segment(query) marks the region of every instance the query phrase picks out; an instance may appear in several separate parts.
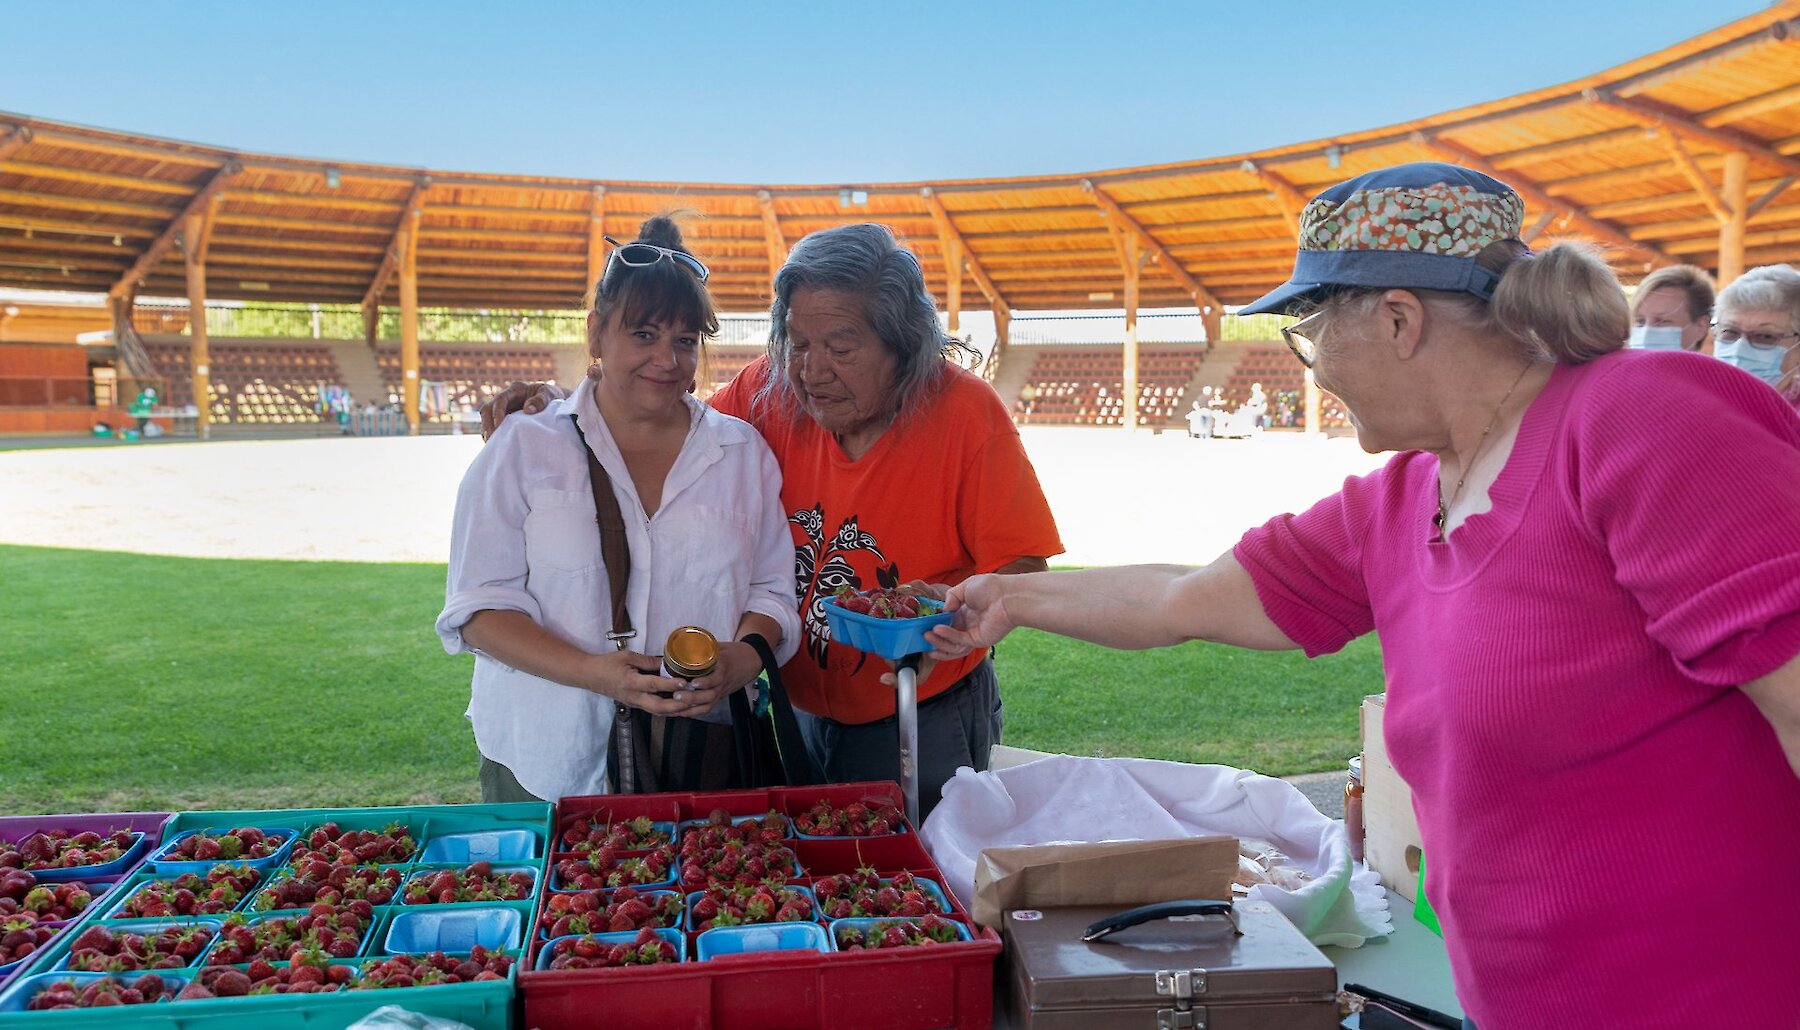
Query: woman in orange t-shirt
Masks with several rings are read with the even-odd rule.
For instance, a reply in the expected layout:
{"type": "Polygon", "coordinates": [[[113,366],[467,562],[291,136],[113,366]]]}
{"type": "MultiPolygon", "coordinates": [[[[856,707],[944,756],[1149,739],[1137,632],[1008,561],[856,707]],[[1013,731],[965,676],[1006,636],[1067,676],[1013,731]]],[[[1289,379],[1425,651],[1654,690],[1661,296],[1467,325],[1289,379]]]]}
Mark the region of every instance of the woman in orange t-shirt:
{"type": "MultiPolygon", "coordinates": [[[[769,351],[711,397],[712,406],[754,424],[773,450],[783,476],[781,496],[793,534],[803,631],[800,651],[781,668],[812,760],[827,782],[899,778],[894,694],[889,663],[832,641],[821,604],[841,586],[863,589],[918,583],[954,585],[975,574],[1042,571],[1063,548],[1037,477],[1005,407],[989,385],[949,359],[957,346],[944,332],[918,260],[883,226],[862,223],[812,233],[797,243],[775,278],[769,351]]],[[[922,817],[940,800],[942,786],[961,765],[984,771],[1001,732],[1002,708],[992,660],[985,650],[920,669],[918,788],[922,817]]],[[[528,412],[555,395],[552,389],[512,388],[483,410],[490,420],[523,402],[528,412]]]]}

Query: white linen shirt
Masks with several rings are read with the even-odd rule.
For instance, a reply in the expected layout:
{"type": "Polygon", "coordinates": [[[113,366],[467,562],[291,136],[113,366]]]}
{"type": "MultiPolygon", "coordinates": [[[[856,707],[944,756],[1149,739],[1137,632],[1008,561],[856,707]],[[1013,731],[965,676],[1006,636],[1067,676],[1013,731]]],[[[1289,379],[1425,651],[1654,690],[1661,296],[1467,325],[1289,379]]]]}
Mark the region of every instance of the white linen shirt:
{"type": "MultiPolygon", "coordinates": [[[[669,631],[684,625],[702,626],[721,640],[734,640],[742,614],[753,611],[776,620],[783,634],[774,656],[783,663],[796,651],[800,635],[791,534],[780,501],[780,471],[771,450],[752,426],[688,398],[691,429],[664,484],[661,506],[653,518],[646,515],[622,456],[597,407],[592,383],[534,415],[510,415],[473,461],[461,485],[454,514],[445,605],[435,624],[447,653],[471,651],[460,630],[480,610],[520,610],[553,634],[593,654],[612,651],[610,587],[602,556],[584,446],[591,448],[610,477],[626,528],[631,559],[626,606],[637,634],[626,647],[659,656],[669,631]]],[[[615,702],[602,694],[529,675],[477,651],[468,714],[481,755],[506,766],[528,792],[546,799],[605,792],[606,756],[615,702]]],[[[717,723],[730,720],[726,700],[702,717],[717,723]]]]}

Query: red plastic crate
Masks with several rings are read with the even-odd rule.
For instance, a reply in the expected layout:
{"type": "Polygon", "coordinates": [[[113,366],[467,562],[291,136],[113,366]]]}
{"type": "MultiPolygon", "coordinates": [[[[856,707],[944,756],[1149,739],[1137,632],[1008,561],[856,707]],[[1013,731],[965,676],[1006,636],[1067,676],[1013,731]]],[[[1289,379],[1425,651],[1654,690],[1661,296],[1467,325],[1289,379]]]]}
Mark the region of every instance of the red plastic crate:
{"type": "MultiPolygon", "coordinates": [[[[799,1030],[856,1027],[868,1030],[983,1030],[991,1026],[994,963],[1003,946],[995,932],[972,926],[974,941],[933,947],[848,953],[782,952],[644,968],[538,971],[532,969],[540,942],[534,941],[519,983],[526,1026],[544,1030],[587,1028],[603,1013],[605,1026],[619,1030],[799,1030]]],[[[823,797],[840,804],[868,796],[899,800],[899,786],[889,782],[696,794],[566,798],[558,804],[563,822],[607,807],[623,815],[664,813],[672,801],[681,819],[702,819],[719,807],[735,815],[802,811],[823,797]]],[[[910,825],[906,833],[861,839],[796,840],[792,844],[810,883],[811,877],[874,866],[885,874],[905,870],[944,881],[910,825]]],[[[953,917],[970,922],[952,894],[953,917]]]]}

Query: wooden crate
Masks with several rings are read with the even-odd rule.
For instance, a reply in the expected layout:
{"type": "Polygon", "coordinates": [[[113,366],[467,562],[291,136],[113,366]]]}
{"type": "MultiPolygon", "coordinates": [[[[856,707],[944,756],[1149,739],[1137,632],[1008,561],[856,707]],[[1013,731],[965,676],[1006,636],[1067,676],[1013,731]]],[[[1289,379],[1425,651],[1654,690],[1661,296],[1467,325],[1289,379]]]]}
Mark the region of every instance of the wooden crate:
{"type": "Polygon", "coordinates": [[[1390,762],[1382,733],[1386,694],[1366,696],[1361,707],[1365,835],[1364,854],[1366,863],[1380,875],[1387,886],[1409,901],[1415,900],[1421,849],[1420,833],[1412,805],[1411,791],[1390,762]]]}

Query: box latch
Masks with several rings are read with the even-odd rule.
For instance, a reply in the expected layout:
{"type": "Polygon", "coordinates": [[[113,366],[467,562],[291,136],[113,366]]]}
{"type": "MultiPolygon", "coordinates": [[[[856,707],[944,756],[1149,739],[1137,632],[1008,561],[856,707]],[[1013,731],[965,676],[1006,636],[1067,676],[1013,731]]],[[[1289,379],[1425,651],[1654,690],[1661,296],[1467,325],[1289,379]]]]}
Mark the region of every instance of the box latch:
{"type": "Polygon", "coordinates": [[[1160,970],[1155,973],[1156,990],[1159,996],[1172,998],[1182,1002],[1190,1002],[1198,995],[1204,995],[1206,988],[1206,969],[1193,969],[1191,970],[1160,970]]]}
{"type": "Polygon", "coordinates": [[[1205,1009],[1193,1010],[1192,1003],[1197,996],[1204,995],[1206,987],[1206,970],[1201,969],[1185,970],[1158,970],[1155,975],[1155,983],[1158,996],[1173,999],[1174,1007],[1157,1010],[1157,1030],[1205,1030],[1205,1009]]]}

